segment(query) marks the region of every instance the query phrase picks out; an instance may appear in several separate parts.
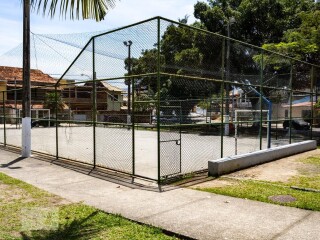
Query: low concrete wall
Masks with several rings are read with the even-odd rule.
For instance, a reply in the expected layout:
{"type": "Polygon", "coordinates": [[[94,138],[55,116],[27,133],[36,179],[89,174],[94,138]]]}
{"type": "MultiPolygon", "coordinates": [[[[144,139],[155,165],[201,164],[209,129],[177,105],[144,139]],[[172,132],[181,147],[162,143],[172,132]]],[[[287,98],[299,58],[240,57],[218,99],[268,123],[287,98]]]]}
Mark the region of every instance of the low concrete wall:
{"type": "Polygon", "coordinates": [[[242,169],[268,162],[293,155],[299,153],[301,153],[306,151],[313,150],[317,148],[317,144],[315,140],[310,140],[308,141],[300,142],[272,148],[245,154],[232,156],[224,158],[217,160],[212,160],[208,162],[208,170],[210,176],[218,176],[236,171],[242,169]]]}

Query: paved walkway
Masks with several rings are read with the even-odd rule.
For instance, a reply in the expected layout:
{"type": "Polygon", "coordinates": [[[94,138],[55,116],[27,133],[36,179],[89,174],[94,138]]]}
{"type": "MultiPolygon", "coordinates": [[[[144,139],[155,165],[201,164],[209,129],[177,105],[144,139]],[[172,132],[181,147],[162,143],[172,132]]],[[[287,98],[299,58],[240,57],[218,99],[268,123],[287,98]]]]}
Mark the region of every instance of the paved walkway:
{"type": "Polygon", "coordinates": [[[82,201],[87,204],[94,206],[107,212],[120,214],[124,217],[144,223],[149,224],[196,239],[309,239],[320,239],[320,212],[315,212],[280,206],[248,200],[240,199],[186,189],[176,189],[160,192],[132,188],[100,179],[44,161],[31,158],[21,159],[18,154],[6,151],[0,149],[0,171],[10,176],[17,178],[74,202],[82,201]]]}

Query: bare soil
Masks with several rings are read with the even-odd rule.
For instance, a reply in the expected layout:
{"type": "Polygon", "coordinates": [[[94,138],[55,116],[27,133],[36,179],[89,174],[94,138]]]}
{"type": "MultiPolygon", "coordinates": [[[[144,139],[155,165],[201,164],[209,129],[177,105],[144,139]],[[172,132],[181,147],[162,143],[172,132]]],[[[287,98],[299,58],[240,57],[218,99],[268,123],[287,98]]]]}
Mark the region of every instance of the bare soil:
{"type": "MultiPolygon", "coordinates": [[[[0,181],[0,204],[12,203],[13,201],[18,200],[22,203],[26,203],[35,201],[38,200],[31,196],[32,195],[25,190],[16,186],[9,185],[5,184],[0,181]]],[[[48,201],[48,205],[53,206],[58,206],[68,204],[71,202],[67,200],[55,195],[48,194],[48,196],[46,196],[46,200],[48,201]]]]}
{"type": "MultiPolygon", "coordinates": [[[[235,172],[224,176],[225,177],[235,178],[240,179],[245,179],[260,180],[272,182],[288,182],[290,178],[301,175],[305,172],[319,172],[319,169],[317,167],[310,164],[306,164],[301,161],[303,159],[314,156],[320,156],[320,149],[314,150],[299,154],[284,158],[274,161],[235,172]]],[[[194,185],[193,188],[201,188],[220,187],[229,185],[233,184],[229,181],[224,180],[222,179],[219,178],[208,181],[194,185]]]]}

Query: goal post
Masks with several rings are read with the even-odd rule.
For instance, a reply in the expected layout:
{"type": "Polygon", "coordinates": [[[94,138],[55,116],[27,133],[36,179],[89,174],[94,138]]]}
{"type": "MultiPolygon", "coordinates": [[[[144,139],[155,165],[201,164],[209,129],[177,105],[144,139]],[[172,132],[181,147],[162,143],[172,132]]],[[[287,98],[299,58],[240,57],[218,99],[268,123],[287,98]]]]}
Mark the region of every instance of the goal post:
{"type": "Polygon", "coordinates": [[[237,156],[237,151],[238,145],[237,147],[238,141],[238,129],[239,125],[251,123],[253,125],[254,123],[259,121],[260,124],[262,118],[262,122],[267,122],[267,142],[268,146],[266,147],[270,148],[271,136],[271,126],[270,122],[271,118],[271,111],[269,110],[256,110],[246,109],[242,109],[240,110],[235,110],[235,120],[234,124],[235,130],[235,153],[237,156]]]}
{"type": "MultiPolygon", "coordinates": [[[[32,118],[37,119],[46,117],[48,120],[49,121],[50,121],[51,115],[50,109],[31,109],[31,120],[32,118]]],[[[22,115],[22,109],[20,109],[18,110],[18,114],[17,118],[19,118],[20,119],[22,115]]]]}

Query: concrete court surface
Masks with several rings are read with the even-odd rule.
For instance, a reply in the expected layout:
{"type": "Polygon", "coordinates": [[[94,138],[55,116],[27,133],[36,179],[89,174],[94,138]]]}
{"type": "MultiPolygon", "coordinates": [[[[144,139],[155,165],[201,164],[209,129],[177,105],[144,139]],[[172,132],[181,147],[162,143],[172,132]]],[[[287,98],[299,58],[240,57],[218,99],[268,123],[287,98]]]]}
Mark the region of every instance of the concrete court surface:
{"type": "MultiPolygon", "coordinates": [[[[161,176],[169,175],[177,173],[188,173],[207,169],[209,160],[219,159],[221,155],[221,136],[217,135],[205,135],[182,133],[181,138],[181,172],[180,169],[180,146],[174,141],[180,138],[179,133],[162,131],[160,135],[161,141],[161,176]]],[[[116,128],[100,127],[96,129],[96,164],[120,171],[132,173],[132,131],[125,128],[116,128]]],[[[59,127],[58,136],[58,156],[88,163],[93,163],[93,130],[92,126],[78,126],[76,127],[59,127]]],[[[153,179],[157,179],[158,175],[157,168],[158,168],[157,153],[158,149],[157,142],[157,131],[135,130],[135,174],[153,179]]],[[[41,152],[52,155],[56,155],[56,131],[55,127],[45,128],[32,128],[32,150],[41,152]]],[[[251,152],[259,149],[259,137],[249,137],[237,139],[237,150],[238,154],[251,152]]],[[[21,146],[21,129],[10,128],[6,131],[7,143],[14,146],[21,146]]],[[[223,138],[224,150],[224,156],[235,155],[235,138],[231,136],[223,138]]],[[[267,144],[266,137],[263,140],[263,148],[266,148],[267,144]]],[[[3,132],[0,130],[0,139],[2,139],[3,132]]]]}
{"type": "Polygon", "coordinates": [[[320,238],[320,213],[248,200],[229,197],[188,189],[177,188],[161,192],[136,189],[99,179],[43,161],[31,158],[21,159],[18,154],[0,149],[0,171],[8,175],[19,179],[74,202],[82,201],[86,204],[91,205],[110,213],[116,213],[133,220],[152,225],[195,239],[296,239],[302,239],[311,240],[320,238]]]}

